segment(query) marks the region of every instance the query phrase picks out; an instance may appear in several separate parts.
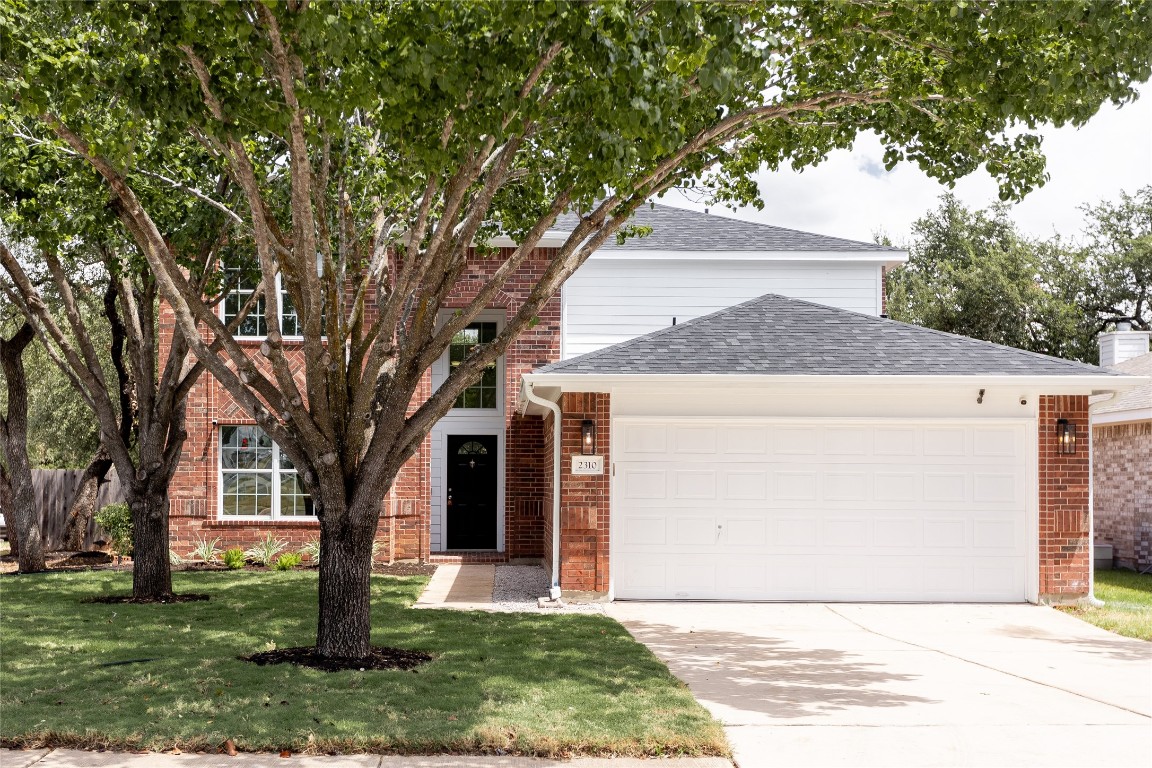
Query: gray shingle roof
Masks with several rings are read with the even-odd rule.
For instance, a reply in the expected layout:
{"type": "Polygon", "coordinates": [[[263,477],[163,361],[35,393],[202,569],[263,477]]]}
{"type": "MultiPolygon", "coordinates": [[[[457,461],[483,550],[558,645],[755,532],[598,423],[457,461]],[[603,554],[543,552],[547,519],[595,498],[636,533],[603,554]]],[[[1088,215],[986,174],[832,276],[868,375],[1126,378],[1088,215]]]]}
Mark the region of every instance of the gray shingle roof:
{"type": "MultiPolygon", "coordinates": [[[[636,225],[652,227],[652,233],[644,237],[631,238],[620,247],[613,238],[601,246],[600,250],[735,251],[882,251],[901,252],[897,248],[827,236],[688,210],[659,204],[641,206],[630,222],[636,225]]],[[[569,213],[561,216],[552,228],[569,232],[579,222],[576,214],[569,213]]]]}
{"type": "Polygon", "coordinates": [[[733,307],[612,346],[538,369],[538,373],[611,375],[616,374],[691,375],[702,374],[817,375],[863,376],[872,375],[949,376],[979,375],[1036,376],[1119,375],[1105,369],[849,311],[770,294],[733,307]]]}
{"type": "MultiPolygon", "coordinates": [[[[1146,384],[1092,408],[1095,413],[1113,413],[1152,408],[1152,384],[1146,384]]],[[[1108,370],[1129,375],[1152,376],[1152,352],[1111,366],[1108,370]]]]}

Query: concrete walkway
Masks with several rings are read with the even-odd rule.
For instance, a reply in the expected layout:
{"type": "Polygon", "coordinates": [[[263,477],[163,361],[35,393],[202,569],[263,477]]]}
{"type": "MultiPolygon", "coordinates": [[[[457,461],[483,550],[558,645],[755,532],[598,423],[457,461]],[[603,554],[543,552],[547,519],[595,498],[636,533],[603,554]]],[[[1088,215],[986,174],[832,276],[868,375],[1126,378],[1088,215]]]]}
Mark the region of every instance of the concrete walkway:
{"type": "Polygon", "coordinates": [[[587,768],[731,768],[731,762],[720,758],[632,759],[577,758],[569,761],[548,760],[535,758],[484,756],[388,756],[372,755],[328,756],[297,756],[282,758],[275,754],[240,754],[234,757],[214,755],[151,753],[140,754],[62,750],[0,750],[0,767],[5,768],[424,768],[587,768]]]}
{"type": "Polygon", "coordinates": [[[688,683],[695,696],[724,724],[739,768],[770,766],[1128,766],[1152,766],[1152,643],[1119,637],[1049,608],[1025,605],[916,605],[613,603],[607,610],[668,664],[673,673],[688,683]]]}
{"type": "Polygon", "coordinates": [[[492,610],[493,592],[495,580],[495,564],[445,564],[438,566],[425,589],[413,607],[418,608],[449,608],[459,610],[492,610]]]}

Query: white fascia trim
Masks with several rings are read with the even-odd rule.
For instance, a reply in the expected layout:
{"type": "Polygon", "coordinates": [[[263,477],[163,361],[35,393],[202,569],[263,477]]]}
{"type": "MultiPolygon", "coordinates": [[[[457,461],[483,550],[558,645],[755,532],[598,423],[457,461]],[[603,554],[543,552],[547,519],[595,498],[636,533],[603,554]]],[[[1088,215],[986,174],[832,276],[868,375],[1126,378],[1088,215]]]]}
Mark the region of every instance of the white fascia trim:
{"type": "MultiPolygon", "coordinates": [[[[571,233],[555,230],[547,230],[541,238],[536,247],[539,248],[558,248],[564,245],[567,241],[571,233]]],[[[519,243],[504,234],[490,239],[488,244],[494,247],[511,248],[519,247],[519,243]]]]}
{"type": "Polygon", "coordinates": [[[908,259],[907,251],[871,251],[867,250],[851,251],[804,251],[790,250],[768,251],[714,250],[660,250],[620,249],[608,247],[596,251],[590,256],[590,260],[620,261],[639,260],[684,261],[716,260],[743,261],[830,262],[874,263],[893,266],[905,263],[908,259]]]}
{"type": "Polygon", "coordinates": [[[1090,412],[1090,423],[1094,426],[1099,425],[1123,423],[1147,421],[1152,421],[1152,406],[1147,408],[1116,411],[1098,413],[1090,412]]]}
{"type": "Polygon", "coordinates": [[[818,390],[852,390],[882,388],[896,390],[927,387],[1026,388],[1042,394],[1098,394],[1106,392],[1124,392],[1148,383],[1149,377],[1122,376],[982,376],[978,375],[922,376],[874,375],[849,376],[819,375],[729,375],[714,374],[668,375],[619,374],[615,375],[541,373],[522,374],[522,386],[556,387],[565,392],[611,392],[615,391],[709,389],[738,387],[757,388],[792,388],[805,391],[818,390]]]}

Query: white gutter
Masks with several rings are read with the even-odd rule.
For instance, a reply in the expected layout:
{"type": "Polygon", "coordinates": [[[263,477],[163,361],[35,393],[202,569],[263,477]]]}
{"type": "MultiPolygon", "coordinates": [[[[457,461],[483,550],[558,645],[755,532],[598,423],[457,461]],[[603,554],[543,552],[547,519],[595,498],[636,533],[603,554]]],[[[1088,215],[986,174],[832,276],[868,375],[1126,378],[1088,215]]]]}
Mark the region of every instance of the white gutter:
{"type": "Polygon", "coordinates": [[[1082,394],[1087,390],[1097,390],[1093,393],[1123,392],[1149,383],[1152,379],[1143,376],[1099,375],[938,375],[835,375],[723,374],[617,374],[569,373],[557,372],[524,374],[522,378],[527,385],[556,386],[567,392],[606,392],[617,386],[672,386],[679,392],[692,385],[773,386],[792,385],[802,390],[843,387],[919,388],[924,386],[943,387],[1024,387],[1042,389],[1041,394],[1082,394]]]}
{"type": "Polygon", "coordinates": [[[557,403],[538,397],[533,393],[533,383],[527,383],[522,390],[527,402],[544,407],[552,412],[554,419],[553,487],[552,518],[552,558],[550,598],[555,601],[561,597],[560,580],[560,498],[562,435],[562,417],[560,407],[557,403]]]}

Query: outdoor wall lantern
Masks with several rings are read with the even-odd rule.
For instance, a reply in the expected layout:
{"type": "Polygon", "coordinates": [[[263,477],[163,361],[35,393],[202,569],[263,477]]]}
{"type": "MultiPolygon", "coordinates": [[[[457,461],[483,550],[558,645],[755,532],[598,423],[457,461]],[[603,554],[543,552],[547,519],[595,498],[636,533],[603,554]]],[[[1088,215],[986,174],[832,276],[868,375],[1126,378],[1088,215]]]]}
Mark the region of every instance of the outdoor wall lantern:
{"type": "Polygon", "coordinates": [[[1056,421],[1056,431],[1059,454],[1076,454],[1076,426],[1065,419],[1061,418],[1056,421]]]}
{"type": "Polygon", "coordinates": [[[587,419],[582,421],[581,430],[581,451],[582,455],[595,455],[596,441],[596,426],[593,420],[587,419]]]}

